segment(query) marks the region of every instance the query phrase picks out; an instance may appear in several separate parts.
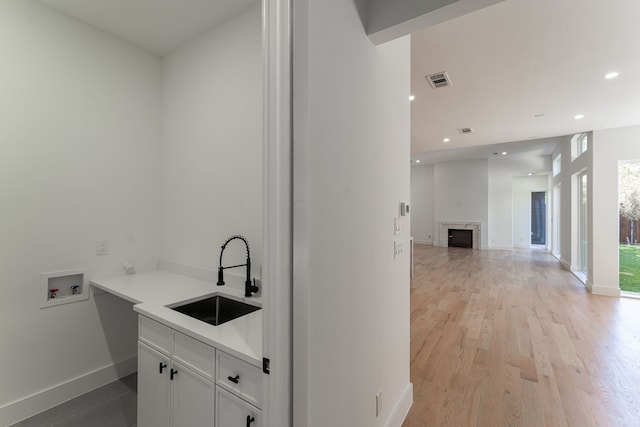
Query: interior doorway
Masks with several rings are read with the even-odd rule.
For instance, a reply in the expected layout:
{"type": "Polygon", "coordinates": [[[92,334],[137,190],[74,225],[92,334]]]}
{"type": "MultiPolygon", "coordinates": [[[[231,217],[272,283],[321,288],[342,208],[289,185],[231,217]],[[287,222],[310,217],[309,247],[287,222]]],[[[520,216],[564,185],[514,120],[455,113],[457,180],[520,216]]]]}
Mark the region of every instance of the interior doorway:
{"type": "Polygon", "coordinates": [[[531,192],[531,245],[546,245],[546,192],[531,192]]]}

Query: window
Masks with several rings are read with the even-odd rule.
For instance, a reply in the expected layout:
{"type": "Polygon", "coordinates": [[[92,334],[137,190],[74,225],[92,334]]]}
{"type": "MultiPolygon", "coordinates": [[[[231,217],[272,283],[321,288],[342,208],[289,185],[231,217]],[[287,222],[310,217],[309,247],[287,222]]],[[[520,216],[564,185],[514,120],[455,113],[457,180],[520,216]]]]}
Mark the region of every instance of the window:
{"type": "Polygon", "coordinates": [[[588,209],[587,202],[587,172],[583,172],[578,175],[578,234],[577,238],[578,248],[579,271],[586,277],[588,272],[588,245],[587,241],[588,237],[588,227],[587,223],[588,219],[587,214],[588,209]]]}
{"type": "Polygon", "coordinates": [[[587,151],[588,147],[588,135],[589,134],[585,133],[575,135],[572,139],[572,161],[574,160],[587,151]]]}
{"type": "Polygon", "coordinates": [[[557,154],[559,155],[553,159],[552,168],[553,175],[554,177],[561,173],[561,154],[557,154]]]}

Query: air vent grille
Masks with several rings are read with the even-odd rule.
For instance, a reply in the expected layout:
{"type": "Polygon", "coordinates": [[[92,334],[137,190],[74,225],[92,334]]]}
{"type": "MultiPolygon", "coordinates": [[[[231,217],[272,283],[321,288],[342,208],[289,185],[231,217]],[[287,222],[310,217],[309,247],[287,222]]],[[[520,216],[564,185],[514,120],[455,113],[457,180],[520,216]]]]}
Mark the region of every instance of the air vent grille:
{"type": "Polygon", "coordinates": [[[474,132],[472,128],[468,127],[464,127],[466,128],[462,128],[458,129],[458,132],[463,135],[470,134],[471,134],[474,132]]]}
{"type": "Polygon", "coordinates": [[[433,89],[444,87],[451,86],[451,81],[447,73],[443,71],[435,74],[427,75],[425,77],[433,89]]]}

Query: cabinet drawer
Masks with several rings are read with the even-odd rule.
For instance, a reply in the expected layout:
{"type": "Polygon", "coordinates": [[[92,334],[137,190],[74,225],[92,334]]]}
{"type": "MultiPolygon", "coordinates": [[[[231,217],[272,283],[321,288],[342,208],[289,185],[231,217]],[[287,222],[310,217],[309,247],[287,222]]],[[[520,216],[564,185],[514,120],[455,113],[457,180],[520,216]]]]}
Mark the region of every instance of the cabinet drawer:
{"type": "Polygon", "coordinates": [[[262,401],[261,397],[262,393],[262,371],[257,367],[249,364],[225,353],[221,351],[217,351],[217,369],[216,382],[228,390],[239,396],[256,407],[261,408],[262,401]]]}
{"type": "Polygon", "coordinates": [[[166,355],[171,355],[172,331],[169,327],[143,316],[138,316],[139,320],[139,340],[157,349],[166,355]]]}
{"type": "Polygon", "coordinates": [[[215,349],[212,347],[186,335],[179,332],[173,332],[174,336],[173,359],[192,369],[201,375],[213,381],[214,379],[215,357],[215,349]]]}
{"type": "Polygon", "coordinates": [[[229,427],[261,427],[261,411],[258,409],[224,390],[220,387],[216,387],[216,426],[229,427]]]}

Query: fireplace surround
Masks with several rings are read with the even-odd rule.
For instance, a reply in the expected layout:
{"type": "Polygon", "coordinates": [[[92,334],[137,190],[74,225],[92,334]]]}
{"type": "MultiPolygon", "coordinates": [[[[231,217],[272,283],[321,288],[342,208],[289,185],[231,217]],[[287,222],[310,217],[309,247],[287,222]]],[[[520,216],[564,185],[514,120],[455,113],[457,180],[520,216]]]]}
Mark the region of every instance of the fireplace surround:
{"type": "Polygon", "coordinates": [[[472,230],[472,235],[473,249],[477,249],[481,248],[481,222],[475,221],[467,221],[463,222],[459,221],[445,221],[441,222],[440,221],[438,246],[444,247],[448,247],[449,237],[449,229],[464,230],[472,230]]]}

